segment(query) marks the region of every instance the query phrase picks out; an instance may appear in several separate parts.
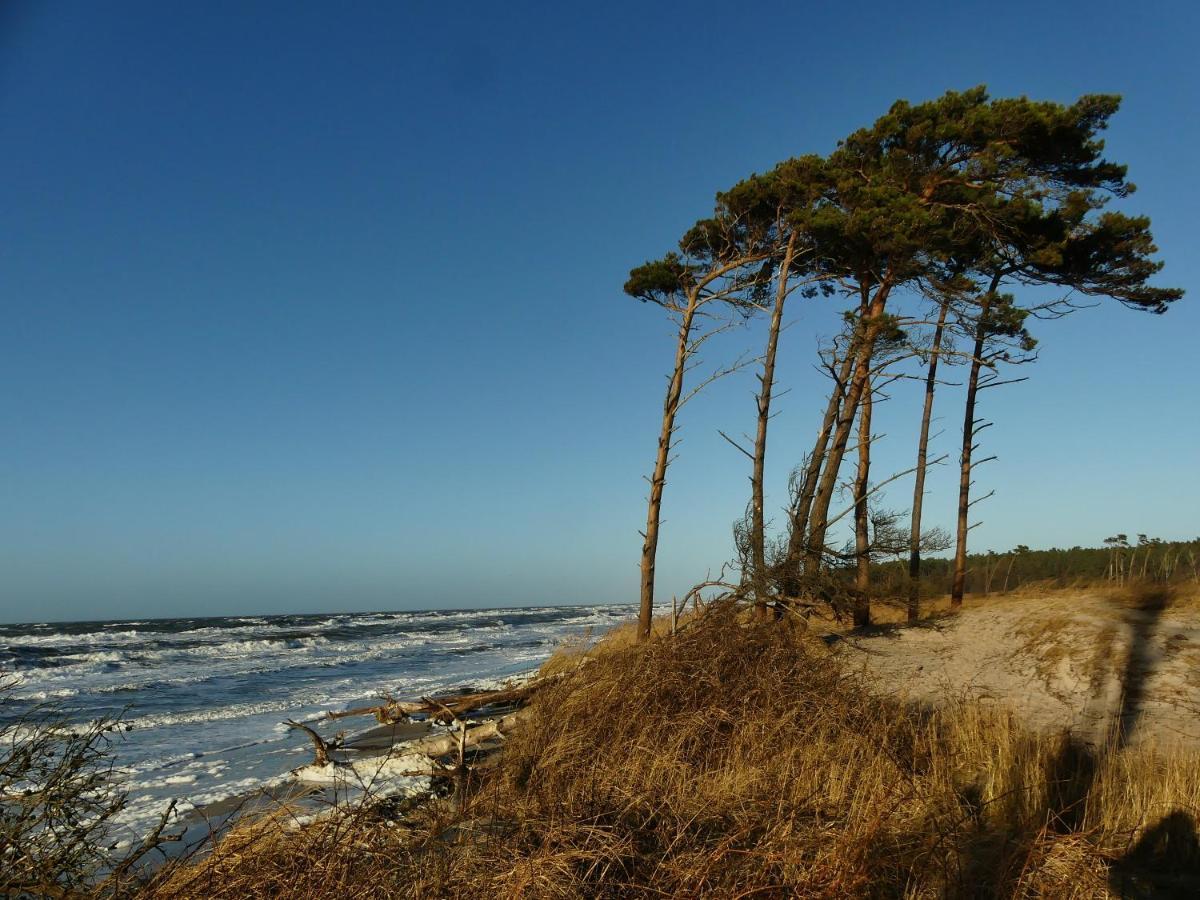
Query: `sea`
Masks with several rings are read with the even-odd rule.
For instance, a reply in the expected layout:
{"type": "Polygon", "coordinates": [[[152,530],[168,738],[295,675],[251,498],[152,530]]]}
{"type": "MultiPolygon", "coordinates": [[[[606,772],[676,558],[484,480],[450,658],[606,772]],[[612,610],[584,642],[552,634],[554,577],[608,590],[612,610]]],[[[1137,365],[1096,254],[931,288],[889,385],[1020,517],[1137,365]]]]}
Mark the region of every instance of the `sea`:
{"type": "MultiPolygon", "coordinates": [[[[383,693],[406,699],[464,687],[487,687],[536,668],[560,644],[598,634],[633,614],[633,606],[563,606],[529,608],[318,614],[0,625],[0,680],[10,685],[0,693],[0,729],[38,707],[49,707],[79,725],[100,717],[118,717],[125,726],[114,733],[111,753],[129,800],[117,823],[120,844],[139,840],[174,799],[180,814],[204,809],[286,782],[291,770],[311,760],[311,746],[304,735],[283,725],[284,719],[317,722],[327,713],[372,703],[383,693]]],[[[373,718],[341,720],[338,729],[368,728],[373,718]]],[[[329,722],[317,728],[330,734],[335,730],[329,722]]]]}

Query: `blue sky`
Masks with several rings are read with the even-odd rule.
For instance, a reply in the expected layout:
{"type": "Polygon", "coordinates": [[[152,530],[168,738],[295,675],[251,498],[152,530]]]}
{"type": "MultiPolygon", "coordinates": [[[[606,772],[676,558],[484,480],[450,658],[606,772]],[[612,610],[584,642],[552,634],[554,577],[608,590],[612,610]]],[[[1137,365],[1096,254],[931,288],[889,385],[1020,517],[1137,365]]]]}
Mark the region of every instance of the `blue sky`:
{"type": "MultiPolygon", "coordinates": [[[[825,151],[901,97],[918,100],[970,86],[1066,101],[1088,91],[1125,95],[1107,143],[1141,189],[1124,208],[1150,213],[1167,267],[1161,280],[1193,293],[1163,318],[1105,305],[1039,328],[1043,352],[1028,381],[987,397],[988,450],[1001,458],[979,473],[982,489],[997,488],[973,537],[977,548],[1093,544],[1116,530],[1185,538],[1198,534],[1196,304],[1200,81],[1193,62],[1200,17],[1191,3],[1120,4],[576,4],[10,3],[0,6],[0,417],[0,621],[635,600],[644,493],[672,342],[665,318],[620,293],[628,267],[665,250],[724,186],[793,154],[825,151]]],[[[659,570],[661,595],[684,589],[730,555],[729,526],[746,502],[745,462],[715,432],[750,428],[752,381],[729,378],[685,410],[679,460],[669,478],[659,570]]],[[[787,471],[811,441],[826,386],[811,368],[816,337],[833,329],[832,306],[794,304],[779,371],[782,388],[769,461],[770,505],[781,508],[787,471]]],[[[910,466],[918,388],[903,384],[878,411],[877,473],[910,466]]],[[[929,524],[952,524],[954,472],[933,473],[926,507],[929,524]]],[[[940,451],[954,454],[961,397],[951,388],[940,394],[940,451]]],[[[759,323],[736,335],[714,355],[762,344],[759,323]]],[[[900,483],[890,503],[906,509],[910,488],[900,483]]]]}

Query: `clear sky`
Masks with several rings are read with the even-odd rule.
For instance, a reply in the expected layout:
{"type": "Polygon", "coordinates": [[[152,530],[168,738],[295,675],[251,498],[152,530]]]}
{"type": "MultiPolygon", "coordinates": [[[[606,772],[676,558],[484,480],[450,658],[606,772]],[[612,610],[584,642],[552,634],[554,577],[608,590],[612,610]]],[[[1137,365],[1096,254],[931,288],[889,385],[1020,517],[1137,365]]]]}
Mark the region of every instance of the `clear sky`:
{"type": "MultiPolygon", "coordinates": [[[[1160,281],[1192,292],[1161,319],[1109,304],[1039,328],[1043,351],[1027,382],[986,397],[987,448],[1001,459],[980,471],[981,489],[997,488],[973,537],[976,548],[1094,544],[1117,530],[1183,538],[1200,533],[1197,208],[1200,82],[1194,62],[1200,17],[1193,2],[577,4],[203,2],[41,3],[0,3],[0,425],[0,621],[635,600],[644,494],[672,346],[666,319],[620,292],[628,267],[669,248],[689,222],[711,210],[713,192],[795,153],[823,152],[901,97],[918,100],[985,82],[994,92],[1068,101],[1085,92],[1121,92],[1126,102],[1108,135],[1110,157],[1126,162],[1140,190],[1124,208],[1150,213],[1167,267],[1160,281]]],[[[752,426],[750,377],[727,380],[685,410],[679,461],[669,476],[659,570],[661,596],[684,589],[730,555],[729,526],[747,499],[746,462],[715,434],[752,426]]],[[[784,347],[768,477],[772,510],[781,508],[787,471],[811,441],[826,387],[811,368],[816,337],[833,329],[830,303],[794,304],[784,347]]],[[[878,410],[877,473],[910,466],[918,387],[901,384],[878,410]]],[[[927,522],[952,525],[954,473],[947,467],[930,477],[927,522]]],[[[961,397],[946,389],[936,450],[954,454],[961,397]]],[[[720,351],[761,345],[758,323],[720,351]]],[[[891,504],[905,509],[911,487],[899,484],[891,504]]]]}

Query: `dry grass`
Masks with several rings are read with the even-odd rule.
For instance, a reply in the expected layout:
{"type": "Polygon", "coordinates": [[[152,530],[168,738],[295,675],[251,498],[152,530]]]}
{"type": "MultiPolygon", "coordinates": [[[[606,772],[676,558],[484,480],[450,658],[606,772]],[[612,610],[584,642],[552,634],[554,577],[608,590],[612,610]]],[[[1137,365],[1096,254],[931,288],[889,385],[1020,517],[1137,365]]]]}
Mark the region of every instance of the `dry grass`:
{"type": "Polygon", "coordinates": [[[285,832],[271,822],[240,828],[205,861],[168,874],[148,892],[157,897],[534,897],[1074,897],[1141,896],[1154,873],[1173,868],[1177,878],[1192,878],[1200,861],[1192,818],[1200,806],[1200,769],[1196,759],[1142,750],[1099,752],[1021,729],[1010,714],[976,705],[922,711],[870,696],[826,646],[786,623],[754,624],[729,610],[715,610],[642,647],[620,638],[554,666],[564,676],[535,696],[533,720],[509,741],[500,764],[460,810],[443,803],[428,807],[404,828],[365,813],[285,832]]]}
{"type": "MultiPolygon", "coordinates": [[[[1134,578],[1118,586],[1107,580],[1091,580],[1081,579],[1069,585],[1060,585],[1051,580],[1043,582],[1029,582],[1007,592],[994,592],[989,595],[968,594],[966,604],[1011,598],[1015,600],[1026,599],[1069,599],[1073,597],[1098,597],[1129,605],[1139,606],[1156,596],[1165,598],[1163,609],[1194,610],[1200,607],[1200,585],[1187,582],[1176,582],[1168,584],[1152,579],[1140,579],[1134,578]]],[[[932,603],[935,607],[944,602],[948,604],[948,598],[939,598],[932,603]]]]}
{"type": "Polygon", "coordinates": [[[1146,612],[1180,611],[1194,609],[1200,598],[1196,591],[1158,582],[1134,580],[1117,587],[1104,587],[1094,593],[1107,601],[1115,607],[1146,612]]]}
{"type": "MultiPolygon", "coordinates": [[[[635,617],[618,624],[607,630],[599,641],[592,641],[590,630],[579,639],[564,641],[538,669],[539,676],[548,676],[562,674],[573,671],[579,667],[583,661],[593,659],[599,656],[633,648],[638,644],[638,623],[635,617]]],[[[702,613],[691,605],[686,610],[675,615],[669,613],[653,617],[651,624],[651,634],[656,640],[670,637],[675,629],[686,627],[702,613]]]]}

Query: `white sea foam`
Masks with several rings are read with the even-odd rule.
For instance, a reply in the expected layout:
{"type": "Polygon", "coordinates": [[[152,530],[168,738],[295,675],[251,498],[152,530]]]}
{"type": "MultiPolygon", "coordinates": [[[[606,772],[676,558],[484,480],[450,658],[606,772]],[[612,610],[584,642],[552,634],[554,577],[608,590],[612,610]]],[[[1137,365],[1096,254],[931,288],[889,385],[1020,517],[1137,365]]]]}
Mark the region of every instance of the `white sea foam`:
{"type": "Polygon", "coordinates": [[[64,633],[13,635],[0,638],[0,646],[67,646],[81,644],[112,643],[136,643],[146,637],[134,629],[116,632],[98,632],[78,634],[64,633]]]}
{"type": "MultiPolygon", "coordinates": [[[[31,700],[73,696],[81,679],[88,679],[90,691],[103,693],[129,692],[153,685],[165,686],[193,684],[215,678],[265,674],[310,666],[333,666],[375,660],[407,650],[434,645],[429,637],[405,637],[364,642],[335,642],[319,635],[303,638],[238,641],[184,648],[135,650],[127,652],[103,651],[71,655],[68,663],[46,668],[18,670],[15,697],[31,700]]],[[[470,637],[449,638],[441,643],[449,649],[471,643],[470,637]]]]}

